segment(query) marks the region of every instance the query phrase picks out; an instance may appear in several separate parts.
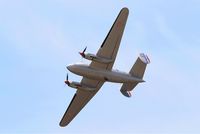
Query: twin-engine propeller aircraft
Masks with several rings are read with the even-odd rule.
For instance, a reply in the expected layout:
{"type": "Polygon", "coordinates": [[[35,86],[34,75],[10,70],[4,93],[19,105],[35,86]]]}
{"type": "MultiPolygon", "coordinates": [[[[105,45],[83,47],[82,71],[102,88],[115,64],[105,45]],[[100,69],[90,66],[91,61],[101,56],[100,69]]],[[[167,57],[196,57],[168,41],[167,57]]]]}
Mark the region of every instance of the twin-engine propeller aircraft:
{"type": "Polygon", "coordinates": [[[81,82],[70,82],[67,75],[65,82],[69,87],[76,88],[77,90],[66,111],[59,125],[63,127],[70,123],[73,119],[81,110],[91,99],[99,90],[105,82],[110,82],[123,83],[120,91],[123,95],[127,97],[131,97],[131,91],[135,88],[138,83],[144,82],[143,77],[146,67],[146,65],[151,62],[148,57],[144,54],[140,54],[139,56],[129,73],[125,73],[118,71],[112,70],[113,65],[116,57],[121,40],[127,19],[129,14],[128,8],[123,8],[120,12],[114,23],[102,44],[96,55],[94,54],[85,53],[87,46],[83,51],[79,53],[82,57],[91,61],[90,65],[82,64],[73,64],[66,67],[71,72],[81,76],[83,76],[81,82]]]}

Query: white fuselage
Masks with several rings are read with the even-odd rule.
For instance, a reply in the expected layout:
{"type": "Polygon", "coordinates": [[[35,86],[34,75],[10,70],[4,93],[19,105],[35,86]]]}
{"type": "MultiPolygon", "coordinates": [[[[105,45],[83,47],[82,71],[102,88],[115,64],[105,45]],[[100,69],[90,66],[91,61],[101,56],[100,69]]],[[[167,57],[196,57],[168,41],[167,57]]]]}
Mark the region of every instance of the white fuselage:
{"type": "Polygon", "coordinates": [[[107,81],[119,83],[128,83],[139,82],[143,82],[145,81],[141,79],[130,75],[131,74],[120,72],[121,71],[116,71],[100,69],[94,69],[89,67],[89,65],[85,64],[75,64],[67,66],[67,69],[73,73],[77,74],[78,75],[86,77],[92,79],[103,81],[107,81]]]}

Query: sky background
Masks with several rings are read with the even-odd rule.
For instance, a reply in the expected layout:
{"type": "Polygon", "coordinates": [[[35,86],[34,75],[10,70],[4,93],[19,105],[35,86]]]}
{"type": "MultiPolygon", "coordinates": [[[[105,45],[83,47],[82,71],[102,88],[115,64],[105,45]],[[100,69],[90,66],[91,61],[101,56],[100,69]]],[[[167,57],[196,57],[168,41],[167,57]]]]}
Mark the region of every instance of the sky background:
{"type": "Polygon", "coordinates": [[[0,0],[0,107],[0,133],[85,133],[89,134],[100,133],[168,133],[172,134],[183,133],[200,133],[200,70],[200,0],[108,0],[86,0],[82,1],[74,0],[41,0],[0,0]],[[130,98],[125,97],[119,92],[121,84],[106,83],[98,93],[69,125],[64,128],[59,127],[59,123],[76,90],[63,85],[67,71],[71,80],[76,81],[80,81],[81,77],[75,75],[66,70],[66,65],[71,63],[80,62],[88,63],[88,61],[82,59],[78,53],[88,46],[87,52],[96,53],[113,23],[119,12],[122,7],[129,7],[129,16],[121,44],[114,67],[120,70],[128,72],[134,63],[139,53],[143,52],[147,54],[151,60],[151,64],[148,65],[144,78],[146,82],[137,86],[132,93],[134,95],[130,98]]]}

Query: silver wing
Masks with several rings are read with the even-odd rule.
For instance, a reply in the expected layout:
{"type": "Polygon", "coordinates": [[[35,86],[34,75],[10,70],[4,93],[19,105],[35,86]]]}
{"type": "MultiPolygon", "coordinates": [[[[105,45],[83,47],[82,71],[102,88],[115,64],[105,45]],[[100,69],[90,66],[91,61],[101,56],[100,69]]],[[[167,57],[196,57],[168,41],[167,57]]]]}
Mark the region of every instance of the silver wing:
{"type": "Polygon", "coordinates": [[[81,110],[89,101],[98,91],[100,89],[104,82],[100,81],[93,80],[83,77],[82,82],[81,80],[81,84],[87,85],[89,84],[91,86],[96,87],[96,90],[92,92],[83,91],[81,90],[77,90],[77,91],[74,96],[69,105],[60,123],[60,126],[65,126],[69,124],[73,119],[81,110]]]}
{"type": "MultiPolygon", "coordinates": [[[[127,8],[123,8],[120,12],[117,18],[114,23],[105,39],[102,44],[96,55],[103,58],[111,59],[114,61],[108,64],[102,63],[100,63],[92,61],[90,65],[91,68],[100,69],[111,70],[113,66],[119,47],[120,43],[123,33],[128,16],[128,10],[127,8]]],[[[85,77],[84,76],[80,84],[87,85],[85,86],[96,88],[96,89],[94,92],[90,92],[78,90],[77,91],[74,96],[69,105],[63,117],[60,122],[60,126],[65,126],[69,124],[73,119],[82,109],[100,89],[104,83],[104,81],[101,81],[89,79],[85,77]]]]}
{"type": "Polygon", "coordinates": [[[114,61],[109,64],[105,64],[97,62],[91,62],[90,66],[93,68],[99,69],[97,68],[111,70],[113,65],[116,58],[116,57],[119,47],[124,30],[128,16],[129,10],[128,12],[128,8],[123,8],[120,12],[118,16],[115,21],[106,37],[96,55],[100,57],[108,59],[112,59],[114,61]]]}

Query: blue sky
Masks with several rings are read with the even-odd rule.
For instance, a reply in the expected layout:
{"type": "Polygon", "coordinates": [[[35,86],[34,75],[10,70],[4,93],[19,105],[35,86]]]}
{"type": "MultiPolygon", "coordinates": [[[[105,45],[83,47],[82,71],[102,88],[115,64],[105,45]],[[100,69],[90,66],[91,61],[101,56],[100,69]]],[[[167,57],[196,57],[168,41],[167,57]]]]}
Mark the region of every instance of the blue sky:
{"type": "MultiPolygon", "coordinates": [[[[199,105],[200,99],[200,44],[200,17],[200,1],[198,0],[130,0],[104,0],[98,1],[90,0],[80,1],[76,0],[72,1],[60,0],[55,1],[51,0],[32,0],[28,1],[24,0],[8,0],[6,1],[0,1],[0,59],[1,63],[0,70],[0,103],[1,107],[0,114],[0,133],[189,133],[200,133],[200,109],[199,105]],[[78,54],[86,46],[88,47],[87,52],[96,53],[115,19],[121,8],[125,6],[129,8],[130,12],[127,24],[125,31],[114,67],[127,72],[132,66],[140,52],[147,53],[152,62],[147,68],[145,76],[146,83],[139,85],[134,89],[132,98],[126,98],[119,92],[121,84],[105,83],[99,92],[71,123],[70,125],[64,128],[59,127],[59,122],[63,115],[75,92],[75,90],[63,85],[67,71],[65,67],[68,64],[81,61],[88,63],[88,61],[82,60],[78,54]]],[[[82,78],[69,73],[70,79],[74,81],[80,81],[82,78]]]]}

